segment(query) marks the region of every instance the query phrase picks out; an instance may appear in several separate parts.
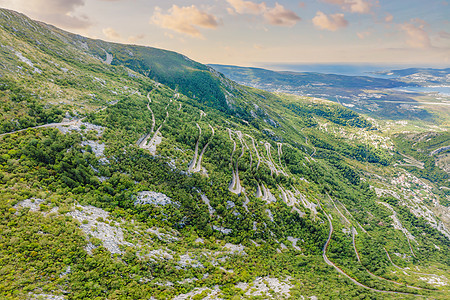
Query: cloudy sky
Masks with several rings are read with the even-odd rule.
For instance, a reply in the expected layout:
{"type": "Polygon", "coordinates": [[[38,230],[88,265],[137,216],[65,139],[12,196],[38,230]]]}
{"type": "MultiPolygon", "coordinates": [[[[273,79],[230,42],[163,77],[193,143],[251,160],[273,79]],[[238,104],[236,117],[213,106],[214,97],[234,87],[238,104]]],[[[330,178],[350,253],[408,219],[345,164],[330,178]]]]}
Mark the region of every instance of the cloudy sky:
{"type": "Polygon", "coordinates": [[[450,66],[450,0],[276,0],[182,0],[168,1],[146,0],[0,0],[0,7],[14,9],[31,17],[86,36],[115,42],[139,44],[177,51],[203,63],[219,63],[252,66],[274,63],[323,63],[338,62],[393,63],[450,66]]]}

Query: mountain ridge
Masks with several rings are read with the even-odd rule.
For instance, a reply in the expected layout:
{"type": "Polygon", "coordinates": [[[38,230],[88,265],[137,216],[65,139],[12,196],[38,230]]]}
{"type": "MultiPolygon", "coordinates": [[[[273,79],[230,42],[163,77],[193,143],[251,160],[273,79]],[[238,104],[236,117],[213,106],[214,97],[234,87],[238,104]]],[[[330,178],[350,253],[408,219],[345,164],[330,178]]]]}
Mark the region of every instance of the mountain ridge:
{"type": "Polygon", "coordinates": [[[442,93],[434,97],[428,90],[420,91],[427,87],[444,88],[448,83],[448,69],[430,69],[426,70],[419,68],[396,71],[376,72],[377,75],[385,75],[385,78],[354,75],[341,75],[310,72],[274,71],[260,68],[240,67],[229,65],[217,65],[212,66],[227,76],[239,83],[272,92],[278,92],[323,98],[336,102],[358,113],[364,114],[377,119],[392,120],[414,120],[427,122],[430,126],[440,122],[447,127],[449,123],[438,119],[448,119],[450,115],[447,109],[448,95],[442,93]]]}
{"type": "Polygon", "coordinates": [[[448,294],[449,246],[445,201],[449,195],[436,189],[436,183],[447,184],[445,175],[433,167],[435,162],[416,155],[424,147],[430,152],[446,144],[446,135],[438,132],[431,142],[420,143],[403,157],[398,143],[371,120],[335,103],[321,99],[272,93],[239,85],[206,67],[200,66],[198,73],[207,72],[207,81],[225,98],[204,96],[211,92],[194,74],[179,85],[170,85],[172,74],[155,72],[159,77],[148,76],[142,66],[160,63],[161,58],[147,53],[143,63],[118,59],[128,47],[88,40],[95,49],[88,52],[70,48],[57,29],[51,37],[43,36],[53,50],[44,52],[37,44],[25,16],[13,20],[10,12],[0,9],[0,54],[3,58],[0,87],[2,130],[0,153],[0,221],[1,294],[8,299],[59,297],[63,299],[122,298],[154,298],[159,299],[208,298],[351,298],[359,296],[384,299],[424,296],[445,299],[448,294]],[[168,85],[157,80],[166,77],[168,85]],[[67,60],[61,53],[72,54],[67,60]],[[35,128],[50,123],[51,127],[35,128]]]}
{"type": "MultiPolygon", "coordinates": [[[[99,58],[106,63],[121,66],[125,66],[152,79],[159,81],[175,89],[178,84],[183,92],[187,93],[195,90],[201,92],[201,95],[190,94],[193,97],[197,97],[202,101],[226,109],[225,98],[218,86],[218,82],[226,80],[222,75],[211,71],[208,67],[192,60],[181,54],[168,50],[163,50],[146,46],[126,45],[87,38],[61,30],[56,27],[40,22],[34,24],[41,24],[49,31],[45,33],[56,36],[60,41],[59,45],[64,44],[71,47],[84,54],[99,58]],[[113,59],[106,50],[116,53],[113,59]],[[146,59],[149,55],[153,60],[146,59]],[[158,59],[156,64],[154,59],[158,59]],[[201,87],[197,86],[199,84],[203,85],[201,87]]],[[[41,34],[34,26],[33,21],[29,19],[23,22],[25,26],[37,31],[39,37],[23,36],[31,43],[43,51],[52,52],[53,54],[62,55],[61,48],[53,49],[47,47],[54,45],[45,34],[41,34]]],[[[14,27],[12,23],[11,24],[3,22],[2,27],[13,32],[20,34],[14,27]]],[[[2,13],[5,17],[5,13],[14,14],[18,13],[4,9],[2,13]]],[[[71,60],[70,56],[66,53],[65,57],[60,57],[65,60],[71,60]]],[[[23,19],[26,15],[18,14],[23,19]]]]}

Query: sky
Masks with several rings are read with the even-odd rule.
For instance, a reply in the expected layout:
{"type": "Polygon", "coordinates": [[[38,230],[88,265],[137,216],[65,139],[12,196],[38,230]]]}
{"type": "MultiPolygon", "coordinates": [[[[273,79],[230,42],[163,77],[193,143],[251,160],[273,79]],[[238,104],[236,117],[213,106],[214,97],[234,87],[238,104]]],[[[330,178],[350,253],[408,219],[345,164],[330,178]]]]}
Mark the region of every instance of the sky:
{"type": "Polygon", "coordinates": [[[85,36],[115,42],[135,44],[173,50],[200,62],[253,66],[281,63],[363,63],[402,64],[440,66],[450,66],[450,0],[276,0],[178,0],[174,1],[138,0],[0,0],[0,7],[12,9],[24,13],[30,17],[85,36]]]}

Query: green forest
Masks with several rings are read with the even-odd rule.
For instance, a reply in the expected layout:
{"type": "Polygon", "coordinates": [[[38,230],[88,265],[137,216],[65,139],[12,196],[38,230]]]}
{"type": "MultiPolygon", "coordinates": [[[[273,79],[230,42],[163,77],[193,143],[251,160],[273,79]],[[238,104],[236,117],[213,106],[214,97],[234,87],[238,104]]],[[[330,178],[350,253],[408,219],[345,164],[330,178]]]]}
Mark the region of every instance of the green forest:
{"type": "Polygon", "coordinates": [[[448,134],[436,134],[429,140],[417,143],[418,136],[395,135],[387,137],[381,128],[365,116],[330,101],[272,93],[239,85],[207,67],[171,52],[150,48],[115,44],[84,38],[34,22],[7,10],[0,10],[0,42],[27,54],[35,65],[23,64],[8,47],[1,48],[4,67],[0,74],[0,299],[406,299],[447,299],[449,295],[450,239],[442,216],[448,207],[448,174],[437,163],[437,158],[430,153],[447,145],[448,134]],[[103,59],[105,52],[114,54],[115,61],[107,65],[103,59]],[[35,39],[46,41],[50,46],[44,49],[35,39]],[[43,26],[41,31],[32,31],[29,26],[43,26]],[[79,45],[80,40],[88,44],[88,51],[79,45]],[[43,73],[33,73],[38,66],[43,73]]]}

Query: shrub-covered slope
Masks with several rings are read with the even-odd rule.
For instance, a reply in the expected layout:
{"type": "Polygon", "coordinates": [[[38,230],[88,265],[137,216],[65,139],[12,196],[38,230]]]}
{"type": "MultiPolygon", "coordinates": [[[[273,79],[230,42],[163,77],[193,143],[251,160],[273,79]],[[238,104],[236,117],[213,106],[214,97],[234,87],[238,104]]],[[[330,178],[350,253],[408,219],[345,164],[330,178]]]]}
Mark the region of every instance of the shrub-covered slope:
{"type": "Polygon", "coordinates": [[[113,44],[75,36],[8,10],[0,10],[1,65],[0,70],[1,129],[0,142],[0,294],[7,299],[45,298],[76,299],[231,299],[374,298],[381,299],[426,297],[444,299],[449,296],[450,245],[446,207],[442,205],[448,198],[434,182],[420,177],[403,166],[393,142],[365,118],[336,104],[324,100],[274,94],[238,85],[211,70],[180,55],[155,49],[113,44]],[[167,66],[184,62],[172,71],[167,66]]]}

